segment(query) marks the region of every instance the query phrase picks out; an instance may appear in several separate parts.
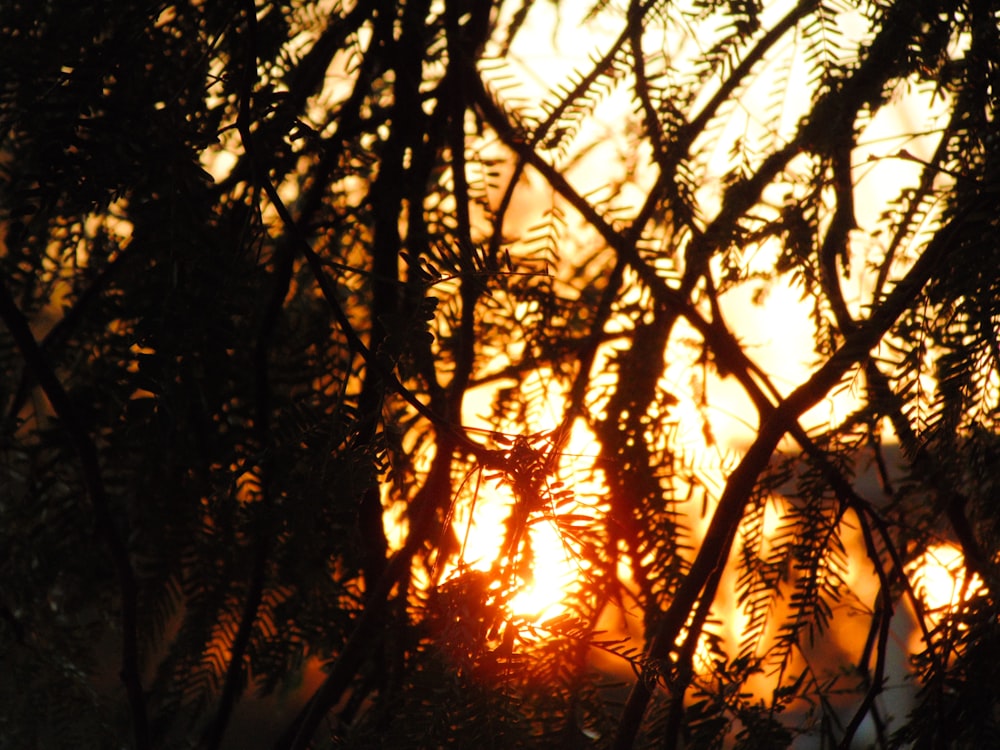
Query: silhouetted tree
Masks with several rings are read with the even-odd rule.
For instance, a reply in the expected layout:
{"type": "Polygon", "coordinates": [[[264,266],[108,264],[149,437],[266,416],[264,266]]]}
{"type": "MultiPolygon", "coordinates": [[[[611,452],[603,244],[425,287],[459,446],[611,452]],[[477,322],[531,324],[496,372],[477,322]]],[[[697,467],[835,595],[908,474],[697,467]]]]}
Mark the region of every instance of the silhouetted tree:
{"type": "Polygon", "coordinates": [[[407,2],[73,3],[7,0],[0,5],[0,408],[0,733],[5,747],[619,747],[989,747],[1000,743],[997,592],[1000,360],[1000,162],[996,99],[1000,86],[1000,4],[987,0],[739,2],[407,2]],[[515,599],[532,581],[557,575],[543,556],[541,530],[555,531],[571,572],[559,608],[528,615],[515,599]],[[946,543],[960,553],[950,572],[959,593],[943,605],[925,593],[921,565],[946,543]],[[471,524],[501,506],[490,550],[471,524]]]}

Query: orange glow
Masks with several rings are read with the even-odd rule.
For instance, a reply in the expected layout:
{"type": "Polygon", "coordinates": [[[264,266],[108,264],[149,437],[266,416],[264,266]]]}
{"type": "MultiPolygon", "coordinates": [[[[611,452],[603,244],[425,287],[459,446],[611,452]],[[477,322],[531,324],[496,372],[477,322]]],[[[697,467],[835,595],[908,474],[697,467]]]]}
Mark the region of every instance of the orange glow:
{"type": "MultiPolygon", "coordinates": [[[[565,452],[560,455],[555,475],[549,478],[549,491],[558,491],[558,476],[578,475],[572,482],[574,498],[556,508],[551,502],[528,517],[520,554],[529,554],[530,570],[525,579],[518,575],[512,584],[515,590],[507,603],[511,615],[537,622],[565,613],[565,597],[580,582],[582,562],[578,542],[559,527],[570,519],[579,524],[592,517],[596,525],[598,510],[592,500],[601,494],[601,483],[585,475],[598,448],[591,433],[581,426],[572,432],[565,452]]],[[[487,479],[485,471],[483,476],[470,476],[464,484],[466,495],[456,500],[451,522],[453,530],[461,545],[459,558],[446,564],[442,580],[447,580],[459,570],[496,571],[507,531],[506,523],[516,500],[508,486],[499,486],[495,479],[487,479]]]]}
{"type": "MultiPolygon", "coordinates": [[[[581,584],[581,569],[585,564],[571,527],[593,518],[595,527],[599,526],[604,489],[602,475],[592,467],[601,447],[581,419],[573,425],[566,444],[555,458],[552,474],[546,477],[546,499],[528,516],[519,550],[529,563],[527,575],[515,575],[505,583],[511,587],[505,608],[512,616],[537,623],[564,613],[566,597],[581,584]],[[560,493],[560,482],[572,492],[572,497],[552,503],[552,495],[560,493]]],[[[494,574],[501,563],[508,519],[517,499],[508,483],[499,481],[495,471],[474,467],[455,487],[450,525],[460,547],[457,555],[441,563],[435,579],[443,583],[469,570],[494,574]]],[[[497,425],[487,417],[497,389],[510,383],[504,382],[471,391],[464,404],[463,423],[477,441],[488,443],[497,437],[512,441],[517,435],[542,434],[555,428],[566,399],[551,372],[538,371],[530,387],[543,389],[546,397],[533,401],[526,425],[497,425]]],[[[391,506],[385,522],[391,541],[399,537],[401,519],[391,506]]],[[[507,365],[509,356],[498,352],[492,366],[499,369],[507,365]]],[[[534,447],[542,451],[553,449],[542,441],[534,447]]]]}
{"type": "Polygon", "coordinates": [[[529,531],[535,558],[532,580],[510,601],[511,612],[533,620],[542,620],[562,614],[565,610],[563,600],[568,589],[572,585],[578,574],[575,560],[561,539],[557,530],[551,523],[547,522],[532,527],[529,531]]]}
{"type": "Polygon", "coordinates": [[[977,575],[967,576],[963,555],[957,547],[951,544],[940,544],[932,546],[911,564],[907,570],[915,593],[922,600],[931,625],[936,625],[944,615],[958,607],[962,603],[970,599],[975,592],[982,587],[983,583],[977,575]]]}
{"type": "MultiPolygon", "coordinates": [[[[700,334],[679,320],[663,360],[648,365],[659,369],[661,389],[677,397],[675,404],[649,419],[677,425],[670,438],[697,480],[684,501],[685,478],[671,477],[678,514],[690,535],[690,549],[696,551],[729,475],[758,431],[757,417],[743,384],[703,366],[700,334]]],[[[550,481],[564,481],[581,500],[560,508],[541,508],[528,518],[521,549],[530,549],[530,564],[505,581],[505,612],[540,624],[567,612],[566,600],[585,583],[583,555],[571,535],[560,531],[560,516],[591,516],[595,530],[601,528],[602,479],[590,475],[601,448],[582,422],[576,426],[550,481]]],[[[719,313],[779,394],[786,395],[814,372],[818,361],[812,304],[792,272],[757,283],[719,284],[719,313]]],[[[514,363],[531,364],[523,339],[501,342],[483,341],[481,382],[491,383],[468,392],[460,422],[468,429],[532,435],[557,427],[567,404],[559,378],[542,366],[521,381],[497,378],[514,363]],[[498,389],[515,387],[524,391],[519,418],[497,423],[492,412],[498,389]]],[[[497,576],[509,516],[517,498],[478,467],[469,467],[467,477],[457,478],[450,523],[460,549],[447,560],[439,560],[433,578],[414,571],[421,586],[447,582],[472,570],[497,576]]],[[[835,530],[845,549],[845,561],[835,571],[843,580],[829,619],[828,654],[792,652],[788,667],[798,670],[807,658],[834,660],[847,653],[853,658],[866,639],[879,586],[857,525],[845,520],[835,530]]],[[[476,242],[500,231],[511,254],[523,260],[535,241],[532,228],[546,225],[546,216],[560,208],[544,179],[529,169],[521,173],[502,227],[493,227],[484,208],[472,206],[476,242]]],[[[704,634],[700,636],[693,667],[702,675],[712,670],[710,641],[734,657],[750,630],[751,618],[746,604],[739,604],[735,546],[704,634]]],[[[930,549],[908,572],[929,613],[944,611],[979,588],[978,578],[967,583],[960,555],[948,544],[930,549]]],[[[858,178],[859,236],[876,233],[884,203],[885,185],[915,183],[920,174],[912,164],[882,163],[866,166],[858,178]]],[[[597,141],[591,162],[567,160],[566,173],[582,192],[614,181],[612,139],[586,132],[576,144],[582,155],[597,141]]],[[[617,375],[607,365],[615,348],[632,346],[628,335],[636,321],[624,315],[607,320],[604,331],[622,338],[604,341],[589,376],[593,395],[585,407],[598,414],[617,375]]],[[[859,408],[858,384],[853,381],[833,390],[799,420],[807,431],[835,426],[859,408]]],[[[843,284],[847,306],[861,318],[873,292],[875,277],[865,266],[870,247],[851,243],[850,284],[843,284]]],[[[785,499],[775,494],[757,516],[743,521],[758,524],[759,544],[752,552],[764,559],[772,552],[787,508],[785,499]]],[[[767,662],[795,580],[787,580],[774,596],[768,625],[755,633],[747,652],[767,662]]],[[[772,186],[777,192],[756,208],[765,218],[810,185],[809,164],[793,161],[785,179],[772,186]]],[[[496,141],[470,139],[470,144],[500,172],[489,183],[488,205],[495,209],[514,166],[496,141]]],[[[741,248],[740,267],[747,275],[770,273],[783,250],[774,237],[741,248]]],[[[856,162],[882,153],[883,129],[899,127],[907,112],[903,104],[883,110],[868,131],[856,162]]],[[[720,177],[731,168],[731,153],[721,146],[710,164],[698,202],[709,215],[718,208],[720,177]]],[[[392,548],[401,548],[407,530],[403,504],[387,508],[386,524],[392,548]]],[[[554,77],[553,66],[573,67],[571,48],[587,56],[575,24],[558,28],[573,29],[574,42],[542,65],[554,77]]],[[[623,309],[649,306],[642,284],[627,281],[618,300],[623,309]]],[[[763,699],[778,685],[774,671],[752,678],[747,687],[763,699]]],[[[633,607],[610,630],[615,635],[637,635],[642,626],[625,627],[640,608],[633,607]]],[[[437,281],[434,293],[443,299],[457,293],[457,279],[437,281]]],[[[631,568],[622,556],[618,561],[618,580],[635,591],[631,568]]],[[[515,298],[509,314],[519,320],[530,318],[534,310],[515,298]]],[[[534,69],[547,42],[538,36],[538,50],[522,50],[534,69]]],[[[913,147],[922,153],[934,147],[934,137],[926,137],[913,147]]],[[[727,271],[720,256],[711,273],[724,281],[727,271]]],[[[579,253],[594,251],[586,238],[573,238],[579,253]]],[[[798,116],[792,107],[780,127],[792,129],[798,116]]],[[[575,259],[568,250],[558,258],[572,270],[575,259]]],[[[633,187],[650,181],[639,166],[633,187]]],[[[531,99],[531,75],[521,81],[531,99]]],[[[427,468],[427,456],[419,455],[420,469],[427,468]]],[[[630,192],[615,198],[625,204],[630,192]]],[[[798,451],[789,439],[782,446],[798,451]]]]}

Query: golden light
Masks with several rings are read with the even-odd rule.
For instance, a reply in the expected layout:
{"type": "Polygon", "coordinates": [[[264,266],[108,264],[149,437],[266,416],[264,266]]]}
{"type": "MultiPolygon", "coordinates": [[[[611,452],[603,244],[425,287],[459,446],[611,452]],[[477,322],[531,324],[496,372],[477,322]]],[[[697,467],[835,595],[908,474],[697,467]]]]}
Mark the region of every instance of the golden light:
{"type": "MultiPolygon", "coordinates": [[[[544,491],[549,496],[527,517],[518,553],[528,564],[506,583],[511,587],[506,607],[512,616],[534,622],[541,622],[565,613],[567,596],[581,583],[582,570],[588,563],[583,559],[579,543],[568,530],[568,518],[578,524],[592,517],[595,524],[601,511],[596,500],[604,491],[600,478],[593,476],[592,464],[599,448],[592,434],[580,422],[573,429],[565,447],[557,457],[552,476],[547,478],[544,491]],[[565,486],[559,477],[572,478],[572,495],[565,491],[558,505],[553,500],[565,486]]],[[[522,501],[495,475],[477,468],[464,479],[451,512],[451,528],[460,545],[458,556],[444,565],[440,580],[445,581],[466,571],[494,572],[507,561],[502,560],[508,522],[516,502],[522,501]]],[[[553,403],[560,404],[562,400],[553,392],[553,403]]]]}
{"type": "MultiPolygon", "coordinates": [[[[514,576],[504,583],[513,590],[505,608],[513,616],[534,621],[556,616],[565,611],[564,598],[578,576],[575,560],[553,525],[548,522],[531,524],[526,530],[521,549],[530,551],[527,574],[514,576]]],[[[506,521],[511,511],[511,501],[496,490],[481,486],[474,504],[455,514],[451,527],[462,545],[457,559],[448,563],[443,569],[442,582],[472,570],[487,573],[497,572],[506,533],[506,521]]]]}
{"type": "Polygon", "coordinates": [[[908,566],[907,571],[914,591],[923,604],[930,626],[934,626],[945,616],[970,599],[984,584],[976,574],[969,576],[961,550],[954,545],[945,543],[929,547],[925,552],[908,566]]]}
{"type": "MultiPolygon", "coordinates": [[[[648,365],[660,368],[663,389],[679,397],[668,418],[677,422],[676,442],[688,456],[705,494],[676,504],[696,547],[733,466],[757,434],[754,410],[741,384],[699,365],[699,336],[681,320],[663,362],[648,365]]],[[[581,551],[573,538],[560,530],[559,515],[590,515],[600,528],[601,477],[592,469],[601,447],[582,423],[575,426],[550,481],[564,481],[582,501],[563,508],[541,507],[528,517],[522,543],[531,556],[504,605],[512,616],[540,623],[566,612],[568,596],[585,584],[581,551]]],[[[720,313],[779,393],[787,394],[816,368],[814,311],[791,273],[758,284],[742,282],[719,292],[720,313]]],[[[862,318],[874,292],[874,276],[865,264],[872,248],[854,239],[877,238],[888,185],[915,183],[920,175],[914,165],[883,157],[901,144],[926,156],[936,145],[935,135],[911,136],[919,130],[907,119],[914,107],[929,107],[929,121],[946,106],[915,96],[885,109],[864,125],[857,152],[858,229],[850,247],[850,284],[843,284],[847,306],[862,318]]],[[[605,41],[610,30],[559,22],[554,9],[541,5],[502,68],[481,71],[486,79],[519,73],[510,97],[528,101],[545,99],[550,84],[605,41]],[[549,35],[573,34],[553,48],[549,35]],[[545,80],[532,78],[533,70],[546,70],[545,80]]],[[[519,501],[509,489],[485,478],[481,468],[473,468],[460,484],[449,523],[461,547],[437,572],[436,581],[445,582],[469,570],[496,573],[513,504],[519,501]]],[[[462,425],[485,434],[500,430],[511,436],[541,433],[556,427],[566,407],[566,397],[553,374],[541,368],[523,382],[504,380],[471,392],[464,405],[462,425]],[[504,425],[488,416],[499,388],[522,387],[524,413],[504,425]]],[[[851,655],[865,639],[878,586],[858,530],[845,521],[837,530],[847,549],[843,574],[845,593],[834,614],[832,643],[851,655]]],[[[545,182],[531,169],[521,173],[502,227],[491,227],[486,210],[473,208],[477,240],[501,231],[515,258],[531,245],[533,228],[545,225],[547,215],[564,209],[545,182]]],[[[966,580],[960,554],[949,544],[928,550],[908,571],[929,613],[946,611],[981,585],[977,578],[966,580]]],[[[642,164],[630,167],[628,180],[614,174],[614,140],[589,133],[580,137],[564,161],[566,176],[583,195],[615,181],[631,188],[651,180],[642,164]]],[[[707,629],[730,655],[738,652],[751,617],[739,601],[734,569],[726,571],[707,629]]],[[[804,415],[801,424],[809,431],[839,424],[859,407],[855,383],[846,383],[804,415]]],[[[802,163],[793,162],[784,181],[776,183],[758,208],[763,221],[786,202],[799,199],[810,178],[802,163]]],[[[727,138],[722,138],[706,170],[698,202],[709,214],[717,208],[719,186],[732,165],[727,138]]],[[[500,170],[489,186],[488,204],[494,211],[513,169],[507,153],[494,139],[471,140],[470,148],[491,159],[490,168],[500,170]]],[[[525,363],[524,341],[513,340],[482,350],[486,382],[516,362],[525,363]]],[[[747,277],[773,269],[780,251],[776,241],[761,241],[742,248],[739,261],[747,277]]],[[[603,344],[590,377],[595,385],[617,377],[601,370],[615,346],[628,345],[633,320],[610,319],[605,331],[623,338],[603,344]]],[[[775,496],[757,518],[762,528],[760,555],[766,555],[783,513],[784,500],[775,496]]],[[[702,633],[695,659],[696,668],[711,669],[710,637],[702,633]]],[[[753,654],[764,657],[780,618],[758,635],[753,654]]],[[[591,125],[600,129],[602,114],[622,115],[613,92],[591,125]]],[[[620,301],[640,303],[641,283],[626,283],[620,301]]],[[[625,586],[634,586],[628,564],[620,556],[618,577],[625,586]]],[[[780,127],[791,133],[799,116],[791,106],[780,127]]],[[[586,237],[572,240],[580,253],[595,251],[586,237]]],[[[736,117],[731,127],[741,131],[756,116],[747,109],[746,122],[736,117]]],[[[439,295],[457,294],[457,283],[440,283],[439,295]]],[[[514,305],[509,313],[520,320],[532,311],[514,305]]],[[[718,280],[727,277],[720,259],[711,274],[718,280]]],[[[769,679],[761,678],[753,685],[764,696],[769,679]]],[[[623,623],[635,616],[637,611],[614,613],[623,623]]],[[[406,533],[390,528],[396,548],[406,533]]],[[[598,412],[602,405],[598,396],[586,406],[598,412]]],[[[401,510],[387,524],[404,524],[401,510]]],[[[624,187],[618,199],[625,202],[630,194],[624,187]]],[[[625,153],[633,145],[622,135],[625,153]]],[[[779,596],[775,608],[788,606],[779,596]]]]}
{"type": "Polygon", "coordinates": [[[555,527],[549,521],[532,527],[529,531],[534,557],[532,576],[528,583],[510,602],[512,612],[523,617],[539,621],[556,616],[565,611],[564,597],[578,575],[577,563],[555,527]]]}

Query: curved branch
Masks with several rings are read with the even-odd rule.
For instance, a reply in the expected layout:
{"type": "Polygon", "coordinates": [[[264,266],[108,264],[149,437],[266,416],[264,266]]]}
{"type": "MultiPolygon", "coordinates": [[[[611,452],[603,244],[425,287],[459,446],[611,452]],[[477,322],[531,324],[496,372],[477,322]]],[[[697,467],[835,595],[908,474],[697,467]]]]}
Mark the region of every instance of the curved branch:
{"type": "MultiPolygon", "coordinates": [[[[886,300],[809,379],[778,404],[770,415],[763,419],[756,439],[729,478],[697,555],[647,648],[647,659],[660,660],[668,656],[690,612],[704,592],[706,584],[718,566],[724,565],[749,499],[759,476],[765,469],[781,438],[794,427],[800,415],[820,401],[849,370],[865,358],[899,316],[914,299],[939,267],[950,248],[951,232],[941,231],[886,300]]],[[[651,695],[650,688],[641,679],[635,683],[623,712],[613,747],[617,750],[631,748],[651,695]]]]}

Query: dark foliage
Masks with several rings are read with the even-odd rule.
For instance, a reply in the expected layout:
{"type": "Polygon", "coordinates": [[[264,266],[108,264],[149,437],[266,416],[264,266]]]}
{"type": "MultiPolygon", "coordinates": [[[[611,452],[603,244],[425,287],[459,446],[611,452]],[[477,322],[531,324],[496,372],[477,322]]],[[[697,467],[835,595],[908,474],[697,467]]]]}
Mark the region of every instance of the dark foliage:
{"type": "Polygon", "coordinates": [[[0,746],[52,748],[559,747],[991,747],[1000,743],[997,487],[1000,470],[1000,146],[1000,4],[994,1],[618,2],[407,2],[71,3],[5,0],[0,11],[0,746]],[[949,554],[950,598],[931,591],[929,558],[949,554]],[[556,581],[548,606],[525,603],[524,591],[556,581]]]}

